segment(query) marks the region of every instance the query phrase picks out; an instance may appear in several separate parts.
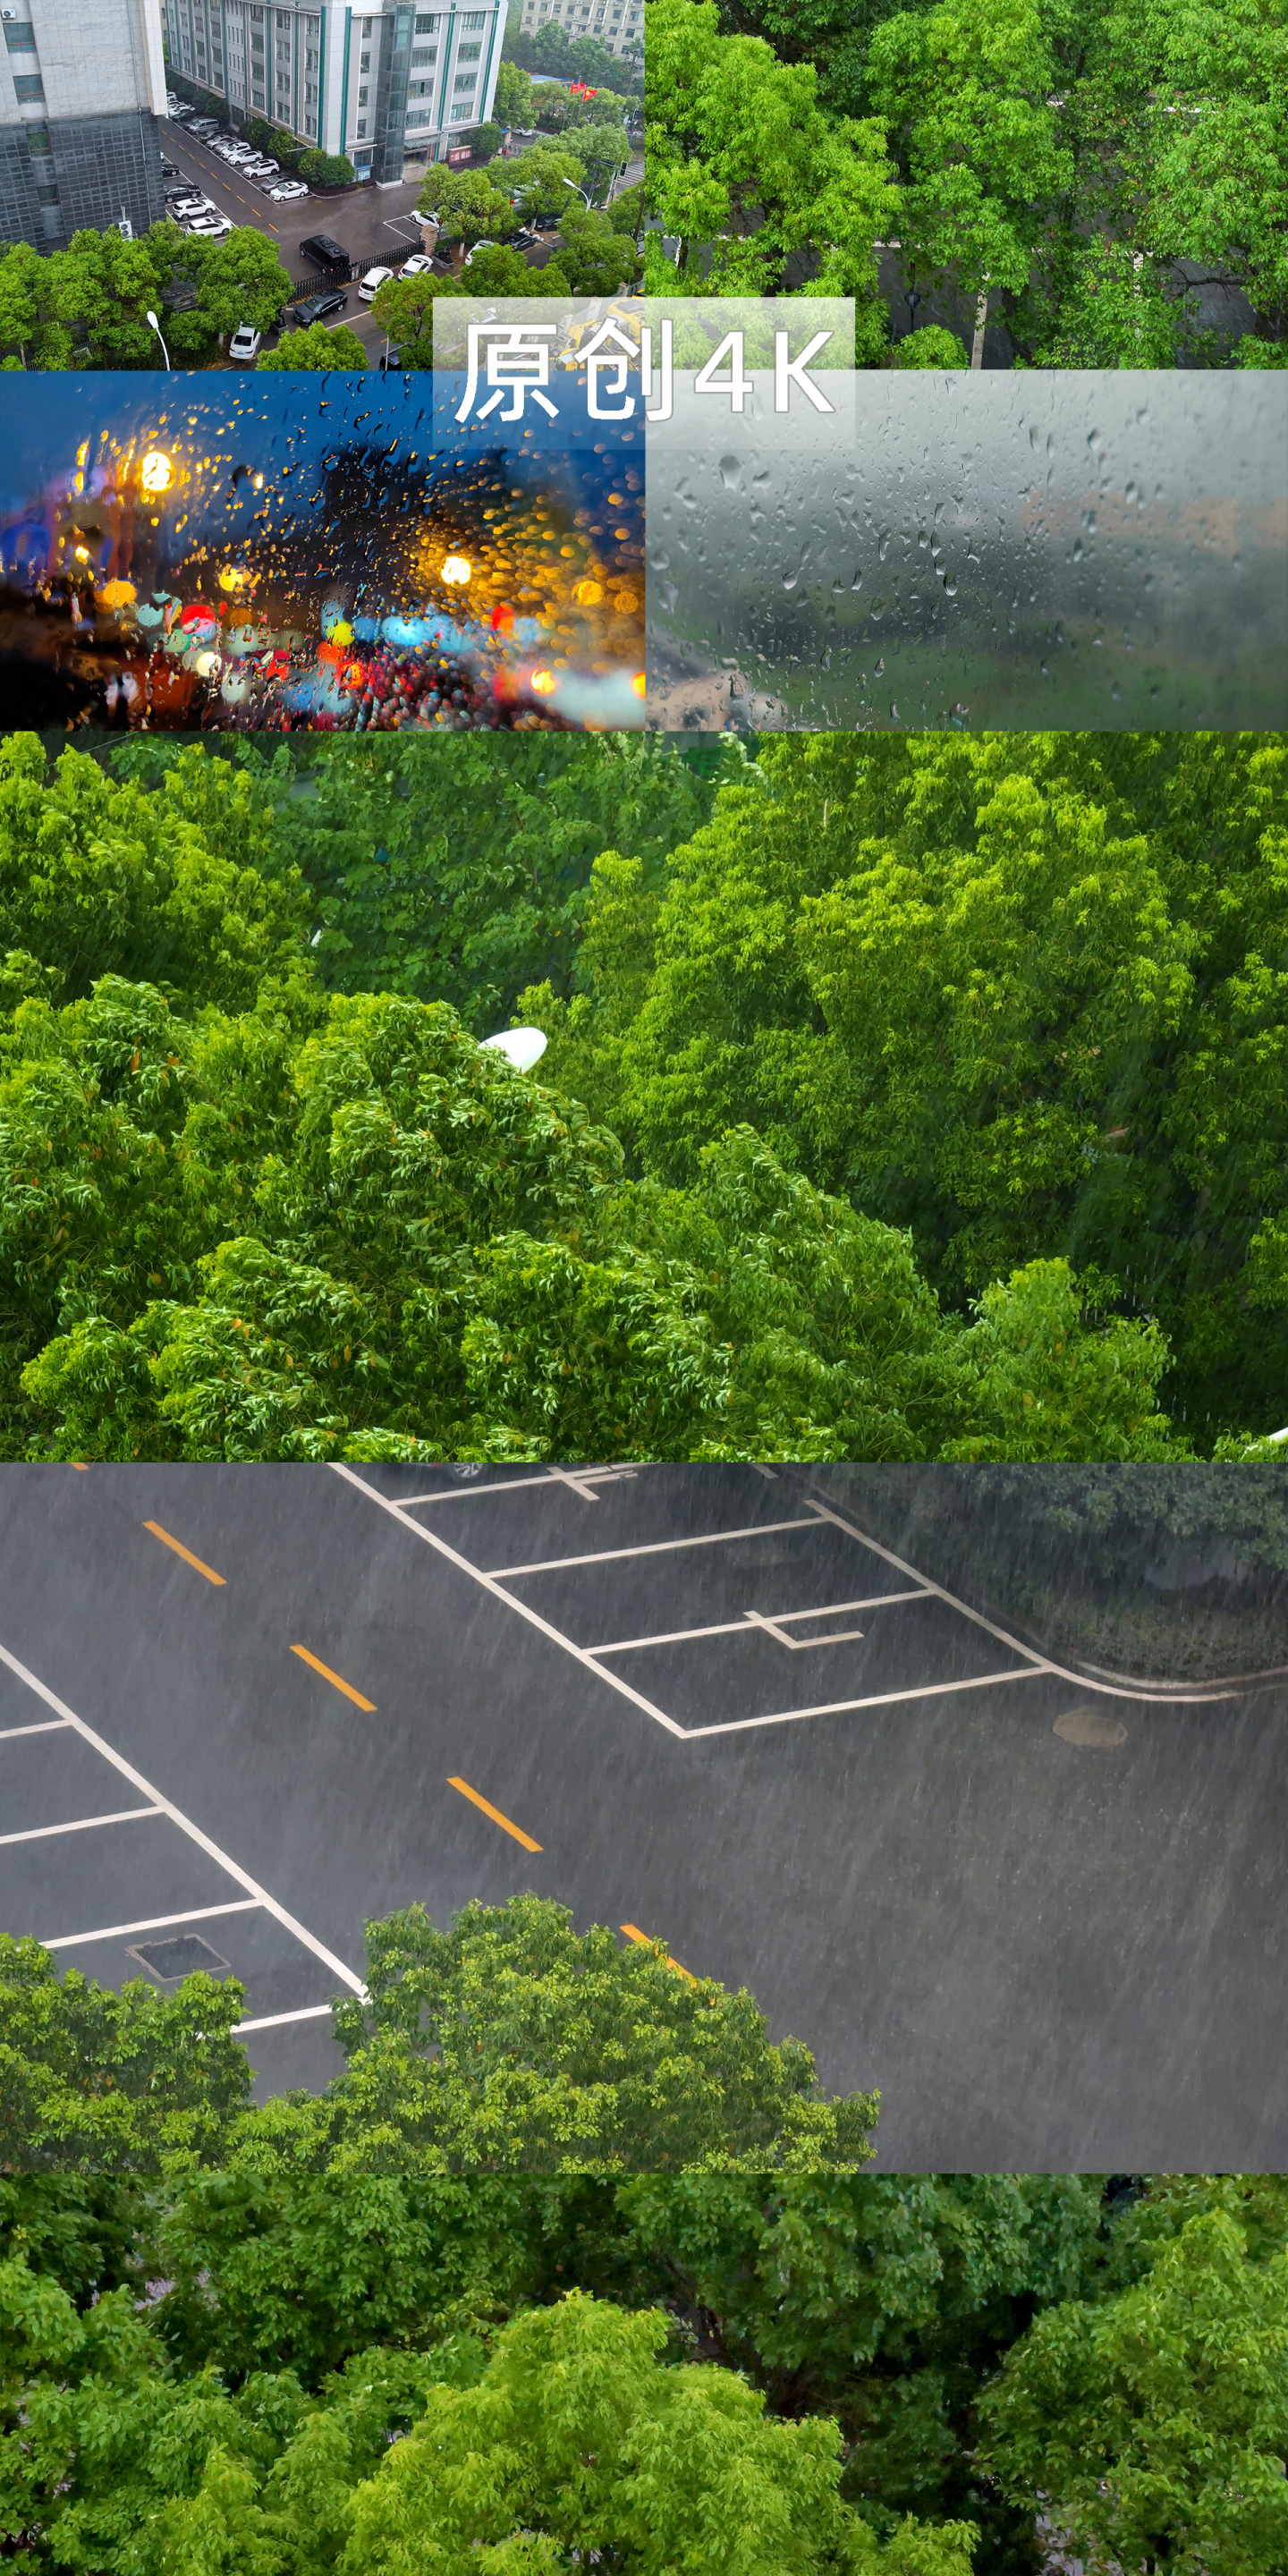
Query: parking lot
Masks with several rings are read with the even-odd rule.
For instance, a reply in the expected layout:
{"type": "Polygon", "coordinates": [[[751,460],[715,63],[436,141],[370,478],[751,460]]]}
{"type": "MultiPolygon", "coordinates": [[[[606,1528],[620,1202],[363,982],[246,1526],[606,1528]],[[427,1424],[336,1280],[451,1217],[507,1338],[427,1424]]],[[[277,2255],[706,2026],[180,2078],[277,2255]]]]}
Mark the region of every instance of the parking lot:
{"type": "Polygon", "coordinates": [[[1288,1705],[1281,1687],[1169,1697],[1076,1676],[877,1541],[845,1506],[836,1470],[674,1467],[449,1471],[389,1467],[97,1467],[0,1470],[0,1927],[38,1934],[65,1964],[112,1984],[206,1965],[244,1980],[246,2042],[263,2088],[323,2081],[335,2065],[327,1999],[362,1986],[364,1921],[419,1899],[440,1924],[472,1896],[496,1903],[529,1886],[632,1938],[660,1934],[686,1968],[752,1987],[774,2030],[809,2042],[828,2086],[881,2088],[880,2162],[891,2167],[1228,2167],[1282,2163],[1288,2139],[1282,1898],[1288,1705]]]}
{"type": "MultiPolygon", "coordinates": [[[[310,264],[299,252],[299,242],[319,229],[337,236],[355,264],[396,267],[421,246],[421,222],[414,210],[425,173],[420,167],[396,187],[366,187],[338,197],[315,194],[275,205],[262,187],[232,166],[181,121],[159,119],[158,130],[165,159],[175,165],[181,179],[200,189],[232,226],[252,225],[279,245],[281,260],[294,281],[312,275],[310,264]]],[[[385,348],[385,336],[368,307],[359,300],[356,283],[349,288],[347,307],[326,324],[331,329],[343,324],[359,338],[374,364],[385,348]]],[[[537,274],[558,246],[560,237],[556,229],[543,234],[541,245],[527,256],[529,265],[537,274]]],[[[622,188],[632,185],[643,175],[642,162],[623,174],[622,188]]]]}

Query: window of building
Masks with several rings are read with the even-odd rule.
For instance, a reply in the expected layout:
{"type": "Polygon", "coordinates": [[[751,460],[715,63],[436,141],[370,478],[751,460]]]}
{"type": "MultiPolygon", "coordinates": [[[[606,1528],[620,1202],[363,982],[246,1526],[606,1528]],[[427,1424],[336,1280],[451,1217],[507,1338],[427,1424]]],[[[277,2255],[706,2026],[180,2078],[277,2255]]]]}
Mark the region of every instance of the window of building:
{"type": "Polygon", "coordinates": [[[476,88],[477,75],[473,74],[457,76],[454,86],[457,93],[472,92],[476,88]]]}
{"type": "Polygon", "coordinates": [[[361,27],[361,34],[364,39],[371,35],[373,23],[372,19],[369,17],[363,19],[361,27]]]}
{"type": "Polygon", "coordinates": [[[461,27],[468,32],[474,32],[483,30],[486,24],[486,13],[482,11],[472,11],[464,14],[461,20],[461,27]]]}
{"type": "Polygon", "coordinates": [[[43,100],[44,96],[42,77],[38,74],[14,75],[14,88],[16,98],[22,102],[43,100]]]}
{"type": "Polygon", "coordinates": [[[265,95],[262,87],[252,87],[251,97],[253,106],[263,108],[265,104],[265,95]]]}
{"type": "Polygon", "coordinates": [[[426,67],[434,65],[437,61],[438,49],[436,45],[426,46],[422,45],[414,47],[411,58],[412,64],[417,67],[426,67]]]}
{"type": "Polygon", "coordinates": [[[359,65],[360,74],[364,74],[369,71],[370,63],[370,53],[364,51],[361,55],[359,65]]]}
{"type": "Polygon", "coordinates": [[[415,20],[415,34],[420,35],[437,34],[440,22],[438,14],[417,13],[415,20]]]}
{"type": "MultiPolygon", "coordinates": [[[[252,55],[264,55],[264,37],[260,34],[252,34],[251,41],[251,47],[252,55]]],[[[262,76],[262,63],[259,67],[262,76]]]]}
{"type": "Polygon", "coordinates": [[[450,111],[450,122],[457,123],[473,122],[474,113],[473,106],[469,104],[453,105],[450,111]]]}
{"type": "Polygon", "coordinates": [[[306,86],[306,105],[316,108],[318,94],[316,83],[309,82],[306,86]]]}
{"type": "Polygon", "coordinates": [[[357,103],[359,107],[365,107],[368,103],[369,92],[367,87],[361,87],[359,90],[357,103]]]}
{"type": "Polygon", "coordinates": [[[408,111],[405,121],[407,128],[426,126],[432,121],[432,111],[428,109],[418,108],[408,111]]]}
{"type": "Polygon", "coordinates": [[[6,46],[10,53],[35,52],[34,25],[28,22],[19,24],[6,24],[4,30],[6,46]]]}
{"type": "Polygon", "coordinates": [[[356,133],[358,138],[364,137],[366,133],[366,119],[360,119],[357,124],[356,133]]]}
{"type": "Polygon", "coordinates": [[[477,44],[471,45],[462,45],[458,47],[457,58],[458,63],[478,62],[481,54],[481,46],[477,44]]]}
{"type": "Polygon", "coordinates": [[[319,53],[317,49],[308,49],[306,53],[305,65],[306,71],[316,71],[319,67],[319,53]]]}

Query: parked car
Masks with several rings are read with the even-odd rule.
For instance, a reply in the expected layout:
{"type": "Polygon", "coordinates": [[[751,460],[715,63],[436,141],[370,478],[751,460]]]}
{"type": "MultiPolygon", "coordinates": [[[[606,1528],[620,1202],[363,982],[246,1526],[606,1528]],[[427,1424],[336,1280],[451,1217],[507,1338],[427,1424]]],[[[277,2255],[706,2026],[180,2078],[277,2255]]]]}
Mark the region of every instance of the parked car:
{"type": "Polygon", "coordinates": [[[161,173],[163,180],[175,180],[178,176],[178,166],[168,159],[163,158],[161,162],[161,173]]]}
{"type": "Polygon", "coordinates": [[[511,238],[508,246],[522,253],[540,245],[540,235],[526,228],[520,228],[511,238]]]}
{"type": "Polygon", "coordinates": [[[238,364],[253,364],[258,355],[262,342],[262,333],[250,325],[243,325],[233,334],[229,344],[229,358],[238,364]]]}
{"type": "Polygon", "coordinates": [[[295,200],[306,197],[309,192],[306,184],[299,180],[287,179],[272,186],[265,191],[272,201],[279,202],[295,200]]]}
{"type": "Polygon", "coordinates": [[[287,310],[287,318],[296,328],[305,329],[329,314],[347,309],[347,289],[338,287],[317,292],[292,303],[287,310]]]}
{"type": "Polygon", "coordinates": [[[195,217],[218,214],[218,210],[212,201],[199,192],[186,193],[182,199],[171,206],[170,211],[182,222],[186,223],[195,217]]]}
{"type": "Polygon", "coordinates": [[[467,254],[463,265],[467,268],[471,265],[475,253],[484,249],[497,246],[494,242],[487,240],[482,240],[474,244],[467,254]]]}
{"type": "Polygon", "coordinates": [[[273,159],[262,159],[257,157],[242,163],[243,174],[260,184],[270,177],[276,178],[279,172],[279,164],[273,159]]]}
{"type": "Polygon", "coordinates": [[[303,238],[298,247],[300,255],[315,265],[327,269],[348,268],[350,264],[349,252],[330,236],[320,232],[303,238]]]}
{"type": "Polygon", "coordinates": [[[199,214],[186,220],[185,228],[189,234],[204,238],[214,238],[230,233],[232,228],[228,219],[213,210],[208,213],[199,214]]]}
{"type": "Polygon", "coordinates": [[[393,278],[394,273],[390,268],[377,265],[369,269],[361,279],[358,290],[361,299],[370,302],[383,284],[393,278]]]}
{"type": "Polygon", "coordinates": [[[190,121],[190,131],[204,137],[213,136],[221,131],[218,120],[210,117],[193,117],[190,121]]]}
{"type": "Polygon", "coordinates": [[[397,276],[402,280],[432,272],[433,260],[431,255],[422,252],[414,254],[398,269],[397,276]]]}

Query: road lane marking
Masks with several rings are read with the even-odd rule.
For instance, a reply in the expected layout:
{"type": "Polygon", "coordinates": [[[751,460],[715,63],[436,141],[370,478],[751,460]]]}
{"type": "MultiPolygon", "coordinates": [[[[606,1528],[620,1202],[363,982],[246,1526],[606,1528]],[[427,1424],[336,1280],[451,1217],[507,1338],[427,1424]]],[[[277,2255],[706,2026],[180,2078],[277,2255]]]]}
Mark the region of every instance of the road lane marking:
{"type": "Polygon", "coordinates": [[[458,1501],[517,1490],[544,1490],[552,1481],[568,1486],[586,1500],[597,1500],[599,1495],[590,1488],[604,1482],[633,1478],[635,1469],[606,1466],[574,1472],[544,1468],[539,1472],[519,1477],[449,1486],[430,1493],[401,1498],[400,1508],[444,1501],[458,1501]]]}
{"type": "Polygon", "coordinates": [[[74,1820],[65,1823],[0,1835],[0,1845],[10,1845],[43,1838],[53,1838],[66,1833],[112,1825],[118,1822],[159,1815],[164,1811],[158,1806],[148,1806],[74,1820]]]}
{"type": "Polygon", "coordinates": [[[543,1847],[518,1827],[462,1778],[455,1775],[449,1775],[449,1784],[490,1818],[532,1854],[541,1852],[543,1847]]]}
{"type": "Polygon", "coordinates": [[[272,2028],[330,2015],[332,2008],[330,2003],[300,2008],[279,2014],[251,2019],[234,2026],[232,2036],[240,2036],[253,2031],[272,2028]]]}
{"type": "Polygon", "coordinates": [[[500,1583],[449,1545],[440,1535],[408,1517],[403,1507],[368,1484],[347,1462],[327,1461],[328,1469],[356,1487],[361,1494],[398,1521],[403,1530],[418,1538],[524,1621],[677,1738],[686,1734],[684,1729],[622,1679],[603,1666],[526,1603],[505,1591],[500,1583]]]}
{"type": "Polygon", "coordinates": [[[684,1538],[592,1552],[587,1554],[487,1570],[492,1581],[503,1582],[524,1575],[711,1545],[721,1544],[796,1529],[817,1529],[824,1514],[822,1506],[814,1505],[810,1517],[756,1525],[742,1529],[714,1531],[684,1538]]]}
{"type": "Polygon", "coordinates": [[[858,1710],[879,1708],[999,1684],[1039,1679],[1059,1671],[1055,1666],[1035,1664],[1032,1668],[1013,1669],[870,1696],[820,1704],[739,1720],[723,1721],[684,1730],[690,1740],[771,1725],[781,1725],[799,1719],[858,1710]]]}
{"type": "Polygon", "coordinates": [[[331,1684],[335,1688],[366,1713],[375,1713],[377,1707],[302,1645],[296,1644],[291,1647],[291,1651],[331,1684]]]}
{"type": "Polygon", "coordinates": [[[0,1735],[0,1742],[14,1738],[38,1734],[48,1731],[56,1731],[66,1726],[68,1720],[60,1718],[4,1730],[0,1735]]]}
{"type": "MultiPolygon", "coordinates": [[[[662,1945],[632,1924],[624,1923],[620,1928],[624,1935],[636,1944],[660,1950],[662,1945]]],[[[677,1960],[664,1952],[662,1962],[680,1976],[690,1982],[697,1983],[697,1978],[677,1960]]]]}
{"type": "Polygon", "coordinates": [[[0,1662],[75,1729],[78,1734],[199,1848],[330,1969],[355,1994],[365,1998],[364,1982],[231,1858],[96,1731],[82,1719],[8,1649],[0,1643],[0,1662]]]}
{"type": "Polygon", "coordinates": [[[254,1898],[243,1899],[103,1928],[94,1931],[42,1940],[41,1947],[51,1951],[70,1946],[80,1946],[202,1920],[259,1909],[259,1900],[254,1898]]]}
{"type": "Polygon", "coordinates": [[[226,1579],[207,1565],[176,1538],[154,1521],[146,1520],[143,1526],[212,1584],[223,1587],[226,1579]]]}
{"type": "MultiPolygon", "coordinates": [[[[920,1586],[916,1591],[892,1593],[861,1601],[823,1606],[819,1609],[768,1614],[746,1611],[739,1619],[673,1632],[664,1632],[597,1645],[588,1650],[596,1655],[626,1651],[726,1634],[745,1635],[749,1623],[768,1626],[930,1597],[920,1586]]],[[[823,1644],[843,1641],[832,1637],[805,1641],[811,1644],[823,1644]]]]}

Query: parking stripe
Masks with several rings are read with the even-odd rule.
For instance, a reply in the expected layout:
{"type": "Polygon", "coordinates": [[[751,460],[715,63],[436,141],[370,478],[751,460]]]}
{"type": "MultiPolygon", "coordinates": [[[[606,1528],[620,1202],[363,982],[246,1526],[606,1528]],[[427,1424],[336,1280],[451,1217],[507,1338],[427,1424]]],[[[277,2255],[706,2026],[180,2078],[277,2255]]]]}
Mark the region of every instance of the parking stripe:
{"type": "Polygon", "coordinates": [[[330,2015],[333,2006],[329,2003],[300,2008],[273,2015],[246,2020],[234,2027],[232,2036],[242,2036],[249,2032],[273,2028],[330,2015]]]}
{"type": "Polygon", "coordinates": [[[86,1945],[197,1921],[259,1909],[259,1899],[244,1898],[238,1900],[94,1930],[73,1935],[41,1940],[41,1947],[53,1951],[65,1947],[86,1945]]]}
{"type": "Polygon", "coordinates": [[[96,1828],[134,1819],[160,1815],[164,1811],[158,1806],[149,1806],[73,1820],[64,1823],[0,1835],[0,1845],[11,1845],[37,1839],[57,1837],[65,1833],[96,1828]]]}
{"type": "Polygon", "coordinates": [[[7,1729],[0,1733],[0,1741],[54,1731],[66,1726],[68,1721],[64,1719],[55,1719],[7,1729]]]}
{"type": "Polygon", "coordinates": [[[377,1707],[303,1646],[295,1643],[290,1650],[331,1684],[335,1688],[366,1713],[374,1713],[377,1707]]]}
{"type": "Polygon", "coordinates": [[[794,1529],[816,1529],[824,1515],[822,1507],[815,1505],[809,1516],[733,1530],[719,1530],[679,1539],[593,1552],[587,1554],[486,1570],[489,1580],[499,1583],[524,1575],[712,1545],[724,1544],[794,1529]]]}
{"type": "Polygon", "coordinates": [[[364,1983],[348,1966],[313,1935],[180,1810],[162,1796],[114,1747],[65,1703],[9,1650],[0,1644],[0,1662],[75,1729],[80,1736],[143,1795],[155,1801],[157,1809],[292,1934],[355,1994],[365,1995],[364,1983]]]}
{"type": "Polygon", "coordinates": [[[530,1852],[535,1853],[542,1851],[543,1847],[505,1816],[461,1777],[449,1774],[449,1784],[530,1852]]]}
{"type": "MultiPolygon", "coordinates": [[[[637,1927],[625,1922],[620,1928],[623,1934],[638,1945],[660,1949],[661,1945],[637,1927]]],[[[697,1978],[677,1960],[663,1952],[663,1963],[689,1982],[698,1983],[697,1978]]]]}
{"type": "Polygon", "coordinates": [[[197,1571],[213,1585],[223,1587],[226,1579],[207,1565],[176,1538],[154,1521],[146,1520],[142,1526],[197,1571]]]}

